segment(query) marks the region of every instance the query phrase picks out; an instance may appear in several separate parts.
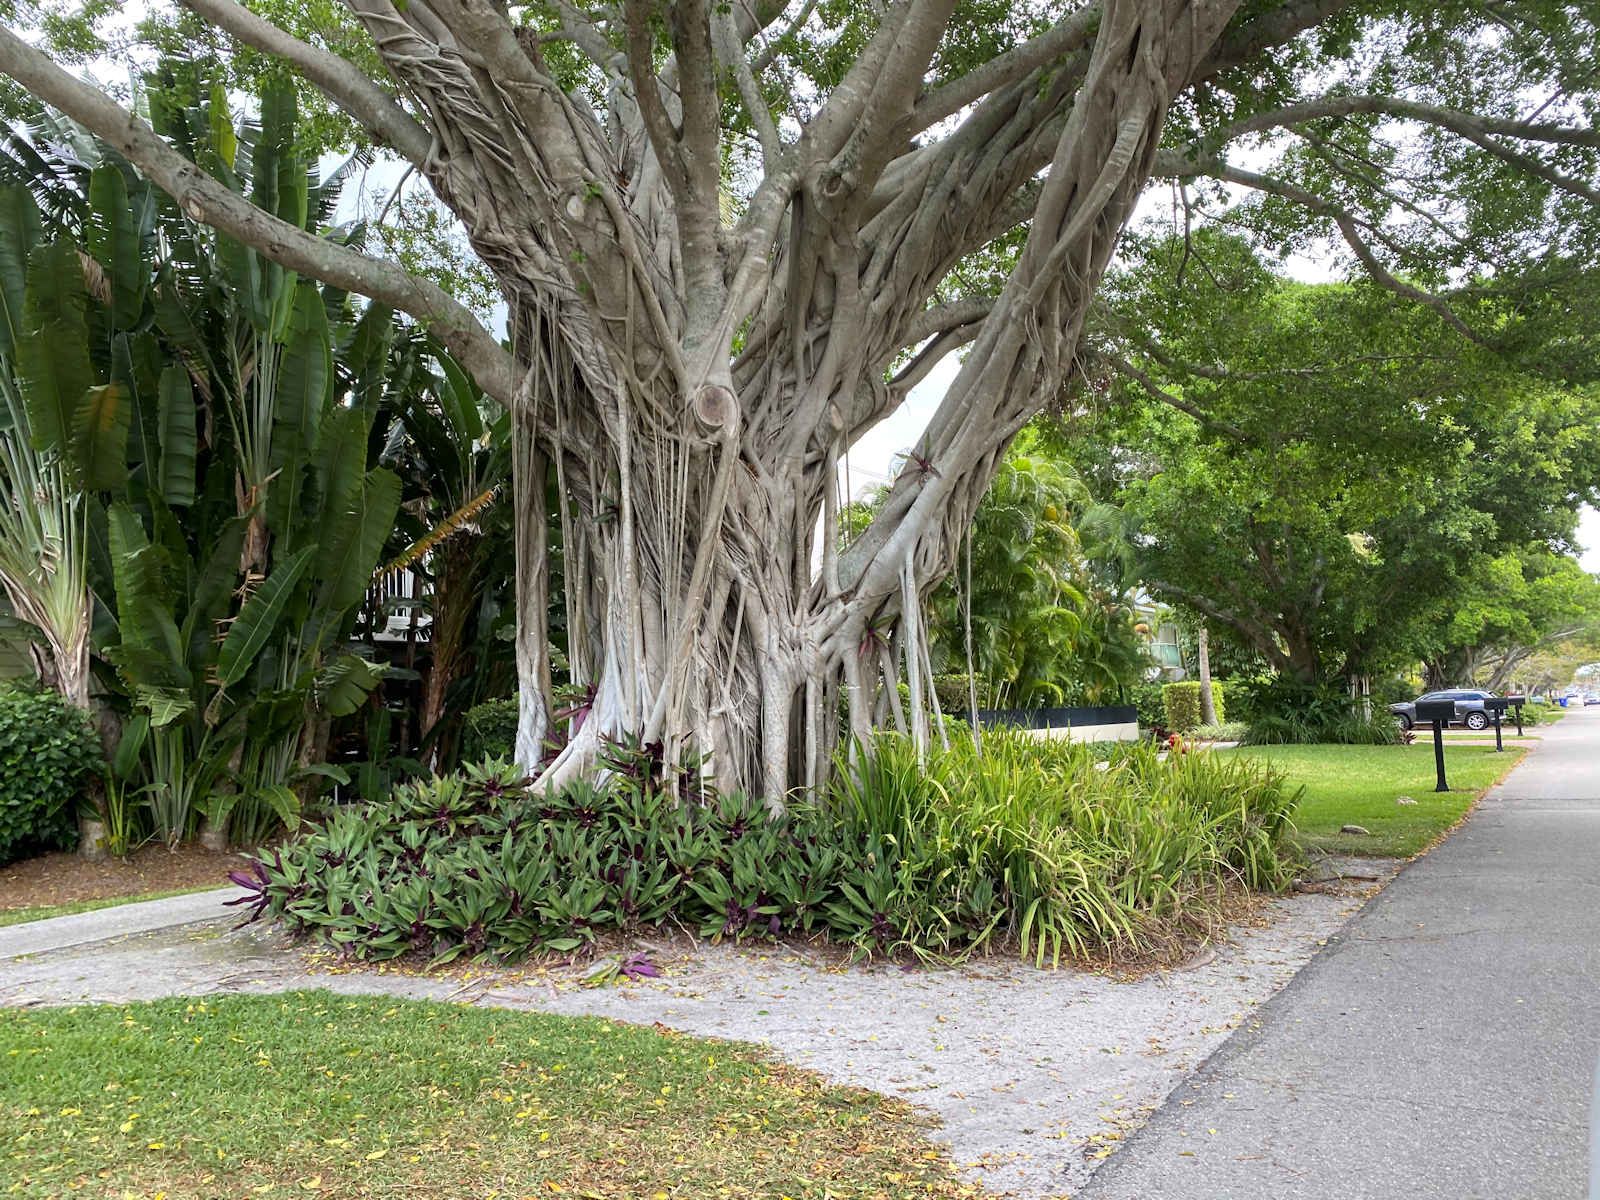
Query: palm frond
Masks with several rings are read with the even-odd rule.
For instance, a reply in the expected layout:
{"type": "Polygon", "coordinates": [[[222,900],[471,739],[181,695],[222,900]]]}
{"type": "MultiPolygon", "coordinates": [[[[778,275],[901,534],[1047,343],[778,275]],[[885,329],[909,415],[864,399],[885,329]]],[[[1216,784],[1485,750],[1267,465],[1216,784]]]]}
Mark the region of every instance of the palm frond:
{"type": "Polygon", "coordinates": [[[391,561],[375,572],[372,581],[374,585],[416,563],[434,549],[463,531],[475,517],[493,503],[502,487],[497,484],[485,490],[451,513],[424,535],[416,540],[391,561]]]}

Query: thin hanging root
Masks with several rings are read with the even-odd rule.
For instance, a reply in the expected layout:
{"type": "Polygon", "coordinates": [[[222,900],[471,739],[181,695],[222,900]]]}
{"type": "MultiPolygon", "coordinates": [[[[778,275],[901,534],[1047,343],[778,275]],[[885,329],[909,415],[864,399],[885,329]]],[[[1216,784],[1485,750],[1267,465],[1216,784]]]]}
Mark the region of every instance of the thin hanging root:
{"type": "Polygon", "coordinates": [[[901,623],[904,645],[904,656],[910,693],[912,739],[920,762],[925,761],[930,741],[927,712],[924,700],[920,614],[921,603],[915,581],[911,555],[909,550],[902,569],[902,606],[901,623]]]}
{"type": "Polygon", "coordinates": [[[962,601],[965,649],[969,701],[969,715],[975,746],[980,756],[982,752],[982,730],[979,716],[972,629],[972,532],[969,528],[964,539],[965,561],[964,584],[962,601]]]}

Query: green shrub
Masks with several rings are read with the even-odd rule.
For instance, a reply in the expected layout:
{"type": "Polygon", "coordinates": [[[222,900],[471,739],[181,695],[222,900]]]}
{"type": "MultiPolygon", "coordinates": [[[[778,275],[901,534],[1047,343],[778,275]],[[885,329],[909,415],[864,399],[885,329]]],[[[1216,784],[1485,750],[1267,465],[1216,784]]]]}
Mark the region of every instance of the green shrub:
{"type": "Polygon", "coordinates": [[[1326,719],[1310,720],[1297,715],[1261,717],[1251,724],[1241,742],[1247,745],[1306,745],[1310,744],[1389,745],[1398,744],[1403,738],[1396,719],[1387,713],[1375,713],[1369,718],[1353,712],[1326,719]]]}
{"type": "Polygon", "coordinates": [[[468,710],[463,720],[462,762],[475,763],[493,759],[510,760],[514,757],[518,715],[518,702],[516,698],[489,700],[468,710]]]}
{"type": "Polygon", "coordinates": [[[773,821],[763,805],[744,796],[706,797],[707,803],[673,804],[651,785],[649,769],[635,755],[604,788],[583,784],[547,796],[528,793],[521,770],[503,763],[478,764],[457,775],[401,784],[387,800],[337,811],[320,830],[258,862],[255,869],[263,906],[301,933],[318,936],[361,958],[383,959],[418,950],[444,962],[463,955],[511,959],[536,951],[571,952],[608,930],[635,931],[674,918],[709,937],[766,937],[817,929],[822,903],[833,894],[836,857],[805,814],[773,821]]]}
{"type": "MultiPolygon", "coordinates": [[[[1200,684],[1197,680],[1165,684],[1163,691],[1165,727],[1171,733],[1189,733],[1201,725],[1200,684]]],[[[1224,689],[1220,682],[1212,681],[1211,688],[1216,723],[1225,722],[1224,689]]]]}
{"type": "Polygon", "coordinates": [[[1166,719],[1165,705],[1163,693],[1164,685],[1158,681],[1146,681],[1128,687],[1125,692],[1126,702],[1135,706],[1138,713],[1138,722],[1141,728],[1148,729],[1164,727],[1166,719]]]}
{"type": "Polygon", "coordinates": [[[1209,741],[1239,741],[1247,736],[1249,727],[1243,722],[1221,722],[1211,725],[1199,725],[1187,735],[1196,740],[1209,741]]]}
{"type": "MultiPolygon", "coordinates": [[[[1161,758],[1144,746],[1087,747],[991,730],[980,754],[968,738],[930,752],[921,763],[906,737],[883,735],[838,780],[824,807],[800,805],[775,819],[758,800],[703,792],[680,804],[662,795],[660,759],[647,747],[616,750],[606,786],[577,785],[547,796],[530,792],[517,769],[496,763],[400,787],[386,801],[340,811],[320,829],[255,867],[260,909],[362,958],[421,952],[440,962],[464,955],[510,959],[532,952],[571,952],[607,931],[637,931],[669,920],[713,939],[826,934],[865,955],[911,953],[945,960],[1007,944],[1038,963],[1095,952],[1143,953],[1172,941],[1175,930],[1212,911],[1221,882],[1232,877],[1256,888],[1279,888],[1288,877],[1282,837],[1297,797],[1269,767],[1205,754],[1161,758]]],[[[701,781],[691,772],[681,781],[691,793],[701,781]]]]}
{"type": "Polygon", "coordinates": [[[1277,677],[1251,681],[1241,687],[1245,703],[1241,706],[1250,714],[1244,743],[1254,745],[1340,744],[1373,745],[1397,744],[1402,738],[1396,719],[1375,703],[1370,716],[1364,715],[1346,689],[1336,684],[1305,684],[1277,677]]]}
{"type": "Polygon", "coordinates": [[[1280,888],[1291,874],[1282,839],[1300,794],[1275,772],[1209,753],[1161,757],[1148,744],[1118,743],[1107,749],[1010,733],[991,733],[979,753],[968,740],[919,761],[905,738],[882,735],[858,770],[839,774],[833,807],[858,846],[894,847],[892,870],[880,859],[871,906],[855,901],[856,923],[835,925],[859,947],[954,955],[1001,941],[1015,942],[1023,956],[1040,963],[1095,952],[1146,953],[1169,941],[1175,926],[1208,911],[1222,879],[1236,877],[1256,888],[1280,888]]]}
{"type": "MultiPolygon", "coordinates": [[[[1524,728],[1528,728],[1551,724],[1559,720],[1563,710],[1553,705],[1525,704],[1522,709],[1524,728]]],[[[1516,724],[1514,712],[1508,710],[1503,723],[1514,729],[1516,724]]]]}
{"type": "MultiPolygon", "coordinates": [[[[943,713],[964,716],[968,713],[970,704],[969,677],[964,673],[948,673],[933,676],[932,682],[943,713]]],[[[991,709],[995,707],[995,699],[987,682],[980,678],[977,682],[977,700],[979,709],[991,709]]]]}
{"type": "Polygon", "coordinates": [[[87,779],[100,761],[99,746],[86,714],[54,694],[0,686],[0,863],[11,861],[26,852],[72,846],[76,831],[75,804],[87,779]]]}

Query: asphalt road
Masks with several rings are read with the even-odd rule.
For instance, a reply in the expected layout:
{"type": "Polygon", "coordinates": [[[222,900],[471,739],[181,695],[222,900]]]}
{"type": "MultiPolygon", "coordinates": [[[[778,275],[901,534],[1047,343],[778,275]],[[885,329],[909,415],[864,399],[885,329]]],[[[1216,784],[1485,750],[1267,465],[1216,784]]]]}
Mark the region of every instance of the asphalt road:
{"type": "Polygon", "coordinates": [[[1404,870],[1320,955],[1221,1048],[1095,1176],[1079,1200],[1466,1200],[1574,1200],[1588,1193],[1590,1107],[1600,1046],[1600,710],[1590,707],[1545,730],[1542,743],[1451,839],[1404,870]]]}

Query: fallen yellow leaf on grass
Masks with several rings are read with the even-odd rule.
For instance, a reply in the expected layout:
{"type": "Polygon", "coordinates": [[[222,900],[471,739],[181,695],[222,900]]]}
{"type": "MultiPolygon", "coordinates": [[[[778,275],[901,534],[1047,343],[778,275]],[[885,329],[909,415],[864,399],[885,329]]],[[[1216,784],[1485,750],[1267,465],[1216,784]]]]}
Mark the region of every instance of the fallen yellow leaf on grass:
{"type": "Polygon", "coordinates": [[[371,1152],[365,1156],[368,1161],[375,1161],[381,1159],[387,1155],[388,1149],[379,1149],[371,1152]]]}

